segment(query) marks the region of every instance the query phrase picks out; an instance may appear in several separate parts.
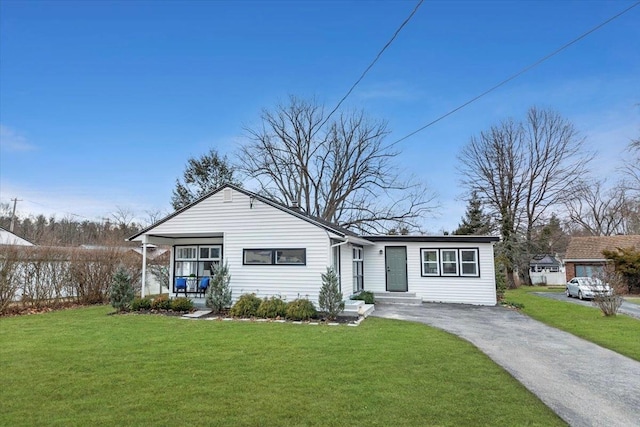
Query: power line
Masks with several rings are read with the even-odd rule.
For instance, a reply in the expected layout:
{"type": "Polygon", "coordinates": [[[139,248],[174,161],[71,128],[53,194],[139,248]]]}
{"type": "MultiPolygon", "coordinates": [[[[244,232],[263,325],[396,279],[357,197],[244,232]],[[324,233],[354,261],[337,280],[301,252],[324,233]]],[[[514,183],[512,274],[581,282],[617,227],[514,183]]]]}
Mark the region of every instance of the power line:
{"type": "Polygon", "coordinates": [[[375,64],[379,59],[387,48],[391,45],[396,38],[400,32],[412,18],[420,7],[424,0],[419,0],[418,3],[413,10],[409,15],[402,23],[395,32],[391,38],[378,53],[374,59],[347,92],[340,100],[334,108],[329,114],[318,128],[321,129],[335,112],[337,111],[342,104],[353,91],[356,87],[363,79],[368,72],[375,64]]]}
{"type": "Polygon", "coordinates": [[[637,6],[640,5],[640,0],[622,11],[601,23],[569,42],[547,55],[541,58],[532,64],[526,67],[485,91],[466,102],[444,114],[432,121],[403,137],[389,145],[392,146],[418,133],[451,115],[488,94],[518,77],[528,71],[534,68],[562,51],[613,21],[637,6]]]}

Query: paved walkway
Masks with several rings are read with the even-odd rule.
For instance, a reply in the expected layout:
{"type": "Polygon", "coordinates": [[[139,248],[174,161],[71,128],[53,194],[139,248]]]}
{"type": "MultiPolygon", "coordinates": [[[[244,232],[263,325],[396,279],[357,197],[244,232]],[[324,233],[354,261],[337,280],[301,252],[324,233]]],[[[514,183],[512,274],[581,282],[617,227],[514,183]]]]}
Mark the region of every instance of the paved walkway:
{"type": "Polygon", "coordinates": [[[372,316],[420,322],[445,330],[468,340],[504,368],[562,418],[572,426],[640,426],[640,363],[562,331],[545,325],[515,311],[500,307],[483,307],[449,304],[425,304],[419,306],[377,305],[372,316]]]}

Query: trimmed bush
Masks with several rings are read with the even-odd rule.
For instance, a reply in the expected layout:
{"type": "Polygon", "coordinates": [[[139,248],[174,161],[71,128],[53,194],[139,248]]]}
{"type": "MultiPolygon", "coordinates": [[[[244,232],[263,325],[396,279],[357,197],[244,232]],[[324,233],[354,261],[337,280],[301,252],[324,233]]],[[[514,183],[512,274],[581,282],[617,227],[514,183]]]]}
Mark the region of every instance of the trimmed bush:
{"type": "Polygon", "coordinates": [[[365,302],[365,304],[374,304],[375,302],[375,298],[373,292],[367,291],[361,291],[361,292],[357,294],[350,297],[351,300],[361,300],[365,302]]]}
{"type": "Polygon", "coordinates": [[[211,308],[215,315],[223,310],[231,305],[232,297],[232,292],[230,288],[230,281],[231,277],[229,274],[228,266],[225,262],[225,264],[217,267],[212,278],[211,277],[210,285],[207,289],[205,303],[208,308],[211,308]]]}
{"type": "Polygon", "coordinates": [[[343,295],[340,291],[339,286],[339,279],[333,268],[327,267],[327,272],[321,275],[322,282],[322,286],[319,293],[319,303],[320,309],[327,313],[327,317],[332,320],[336,319],[338,314],[343,311],[345,305],[343,299],[343,295]]]}
{"type": "Polygon", "coordinates": [[[256,316],[263,318],[276,318],[280,317],[283,318],[286,316],[287,308],[287,304],[281,299],[277,297],[273,297],[269,298],[264,298],[260,304],[257,311],[256,316]]]}
{"type": "Polygon", "coordinates": [[[241,296],[238,300],[233,306],[230,311],[230,316],[241,317],[255,317],[258,309],[262,302],[263,301],[253,293],[251,294],[245,294],[241,296]]]}
{"type": "Polygon", "coordinates": [[[286,317],[291,320],[308,320],[317,315],[316,309],[311,301],[307,299],[297,299],[292,301],[287,304],[287,308],[286,317]]]}
{"type": "Polygon", "coordinates": [[[168,295],[166,294],[162,294],[157,297],[152,301],[151,308],[157,310],[170,310],[171,308],[171,300],[170,300],[168,295]]]}
{"type": "Polygon", "coordinates": [[[188,298],[183,297],[179,297],[172,300],[170,306],[171,306],[171,310],[178,312],[188,312],[192,310],[193,308],[193,302],[188,298]]]}
{"type": "Polygon", "coordinates": [[[132,303],[130,308],[134,311],[148,310],[151,309],[152,301],[151,299],[147,298],[135,298],[132,303]]]}
{"type": "Polygon", "coordinates": [[[134,299],[134,292],[130,277],[125,268],[120,266],[113,277],[110,290],[110,303],[117,311],[121,312],[129,310],[134,299]]]}

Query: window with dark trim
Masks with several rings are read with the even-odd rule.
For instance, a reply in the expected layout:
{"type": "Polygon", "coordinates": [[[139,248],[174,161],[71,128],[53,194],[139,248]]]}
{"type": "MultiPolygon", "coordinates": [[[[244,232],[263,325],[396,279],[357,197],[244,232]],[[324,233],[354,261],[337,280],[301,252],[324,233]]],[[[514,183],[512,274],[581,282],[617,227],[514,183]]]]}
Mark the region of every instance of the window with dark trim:
{"type": "Polygon", "coordinates": [[[441,264],[441,274],[444,276],[458,276],[458,251],[454,249],[442,249],[440,252],[441,264]]]}
{"type": "Polygon", "coordinates": [[[478,249],[460,249],[460,268],[461,276],[467,276],[478,277],[478,249]]]}
{"type": "Polygon", "coordinates": [[[358,246],[353,246],[353,291],[356,292],[360,291],[364,289],[364,277],[363,248],[358,246]]]}
{"type": "Polygon", "coordinates": [[[216,244],[209,244],[205,245],[178,245],[174,246],[174,270],[173,268],[174,291],[175,293],[175,283],[178,278],[187,278],[187,288],[186,292],[198,292],[197,285],[203,277],[210,277],[215,273],[215,269],[219,266],[222,261],[222,245],[216,244]]]}
{"type": "Polygon", "coordinates": [[[439,276],[440,271],[439,268],[439,251],[436,249],[421,249],[422,259],[422,276],[439,276]]]}
{"type": "Polygon", "coordinates": [[[421,276],[426,277],[480,277],[479,264],[479,248],[420,248],[421,266],[421,276]]]}
{"type": "Polygon", "coordinates": [[[306,248],[284,248],[282,249],[243,249],[243,265],[306,265],[306,248]]]}

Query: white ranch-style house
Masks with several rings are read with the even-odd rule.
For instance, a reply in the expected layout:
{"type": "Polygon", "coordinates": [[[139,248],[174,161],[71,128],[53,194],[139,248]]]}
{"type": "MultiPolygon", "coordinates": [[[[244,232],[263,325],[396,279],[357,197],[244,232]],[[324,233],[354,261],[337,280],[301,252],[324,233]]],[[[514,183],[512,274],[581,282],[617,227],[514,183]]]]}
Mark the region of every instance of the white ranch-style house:
{"type": "Polygon", "coordinates": [[[411,294],[424,301],[486,305],[496,305],[493,243],[499,240],[495,236],[361,236],[342,228],[233,185],[224,185],[129,238],[142,243],[143,268],[146,262],[146,247],[150,245],[167,245],[171,247],[170,270],[173,296],[184,294],[196,300],[203,297],[200,287],[221,263],[228,264],[234,300],[244,293],[254,293],[261,298],[276,295],[290,301],[297,298],[308,298],[317,304],[321,283],[321,275],[330,266],[339,274],[341,290],[345,298],[362,290],[378,293],[411,294]]]}

